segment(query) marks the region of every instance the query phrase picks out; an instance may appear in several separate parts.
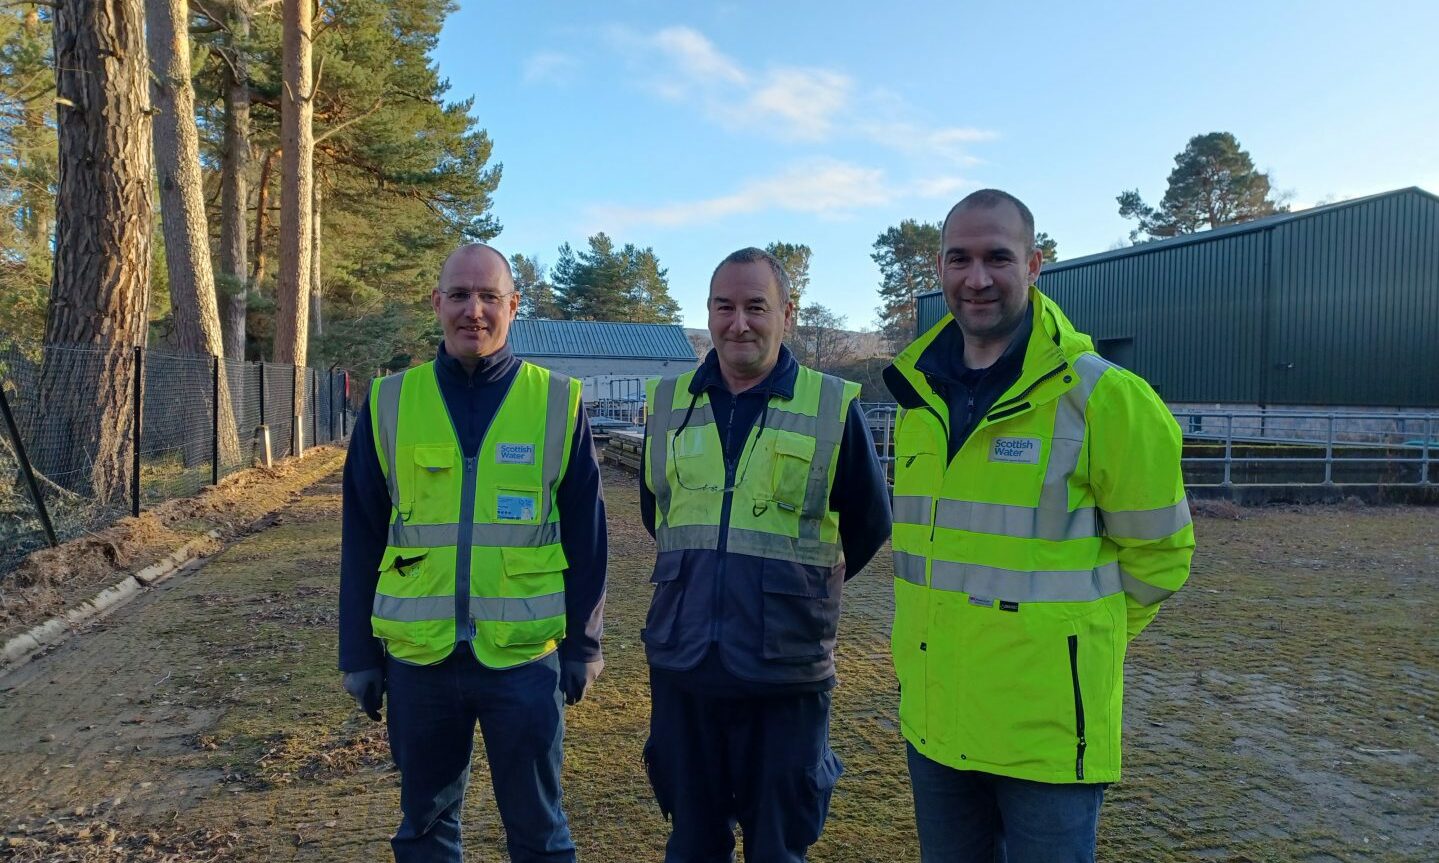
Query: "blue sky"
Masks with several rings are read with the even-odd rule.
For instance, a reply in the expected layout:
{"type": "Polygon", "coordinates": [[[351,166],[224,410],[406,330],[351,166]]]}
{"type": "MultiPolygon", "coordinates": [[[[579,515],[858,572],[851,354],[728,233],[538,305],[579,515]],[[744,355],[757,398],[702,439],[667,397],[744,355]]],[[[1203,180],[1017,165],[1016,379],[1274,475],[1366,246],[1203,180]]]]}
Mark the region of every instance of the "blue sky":
{"type": "Polygon", "coordinates": [[[435,59],[455,99],[475,97],[473,113],[490,133],[504,171],[493,211],[504,226],[496,247],[554,263],[561,242],[580,248],[594,231],[656,250],[688,326],[704,326],[708,276],[719,259],[736,248],[781,240],[808,244],[813,250],[808,301],[825,303],[857,329],[872,327],[879,276],[870,256],[876,236],[907,217],[935,221],[966,191],[990,185],[1024,198],[1066,259],[1105,250],[1125,239],[1133,225],[1117,216],[1115,195],[1135,187],[1153,204],[1161,197],[1175,156],[1195,134],[1230,130],[1298,207],[1413,185],[1439,193],[1439,2],[992,3],[853,2],[685,3],[632,0],[591,3],[533,0],[521,3],[463,2],[446,23],[435,59]]]}

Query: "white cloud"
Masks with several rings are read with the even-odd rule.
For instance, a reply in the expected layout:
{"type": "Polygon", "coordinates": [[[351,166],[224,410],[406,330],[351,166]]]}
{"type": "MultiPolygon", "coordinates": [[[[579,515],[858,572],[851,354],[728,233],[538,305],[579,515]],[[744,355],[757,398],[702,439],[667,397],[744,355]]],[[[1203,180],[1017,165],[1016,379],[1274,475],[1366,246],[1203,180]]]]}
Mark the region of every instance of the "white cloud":
{"type": "Polygon", "coordinates": [[[846,76],[826,69],[775,69],[767,75],[765,83],[753,92],[743,110],[759,123],[777,119],[788,136],[807,140],[820,140],[829,137],[833,124],[832,118],[848,106],[852,80],[846,76]]]}
{"type": "Polygon", "coordinates": [[[774,210],[806,213],[824,218],[843,219],[857,210],[884,205],[900,199],[946,196],[958,188],[972,184],[958,177],[938,177],[903,183],[892,183],[883,170],[830,159],[818,159],[795,164],[781,174],[746,181],[733,193],[712,198],[647,207],[599,206],[590,209],[591,223],[605,230],[617,232],[636,226],[674,227],[713,222],[731,216],[774,210]]]}
{"type": "Polygon", "coordinates": [[[927,128],[910,122],[901,121],[875,122],[863,123],[858,128],[865,137],[888,148],[914,156],[926,158],[940,157],[960,164],[973,165],[982,161],[969,153],[967,145],[995,140],[1000,136],[991,130],[968,127],[927,128]]]}
{"type": "Polygon", "coordinates": [[[579,68],[579,60],[569,55],[552,51],[543,51],[532,55],[524,62],[522,78],[524,83],[531,84],[551,82],[559,83],[568,80],[570,74],[579,68]]]}
{"type": "Polygon", "coordinates": [[[717,49],[709,39],[699,32],[687,27],[678,26],[664,29],[653,35],[649,41],[672,61],[681,72],[691,79],[702,84],[725,83],[743,86],[748,83],[748,76],[735,62],[717,49]]]}
{"type": "Polygon", "coordinates": [[[780,139],[817,143],[832,141],[839,130],[917,159],[939,159],[957,165],[975,165],[981,161],[968,153],[968,146],[997,139],[996,131],[962,126],[933,127],[911,120],[917,113],[900,94],[875,86],[861,94],[854,78],[832,68],[777,66],[759,70],[748,69],[698,30],[681,25],[646,33],[618,25],[606,29],[607,42],[638,69],[645,86],[663,100],[695,106],[717,124],[766,132],[780,139]]]}

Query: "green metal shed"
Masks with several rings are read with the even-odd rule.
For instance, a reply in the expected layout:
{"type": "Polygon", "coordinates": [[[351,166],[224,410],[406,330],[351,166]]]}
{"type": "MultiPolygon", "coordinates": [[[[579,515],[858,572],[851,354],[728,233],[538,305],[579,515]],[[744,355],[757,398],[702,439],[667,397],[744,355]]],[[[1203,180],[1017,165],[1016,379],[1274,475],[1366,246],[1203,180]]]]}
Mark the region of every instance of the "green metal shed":
{"type": "MultiPolygon", "coordinates": [[[[1152,242],[1048,265],[1040,275],[1039,286],[1060,304],[1078,328],[1092,336],[1100,353],[1146,377],[1167,402],[1279,405],[1439,407],[1439,198],[1415,186],[1176,238],[1152,242]]],[[[938,292],[919,297],[917,322],[922,332],[948,311],[938,292]]]]}

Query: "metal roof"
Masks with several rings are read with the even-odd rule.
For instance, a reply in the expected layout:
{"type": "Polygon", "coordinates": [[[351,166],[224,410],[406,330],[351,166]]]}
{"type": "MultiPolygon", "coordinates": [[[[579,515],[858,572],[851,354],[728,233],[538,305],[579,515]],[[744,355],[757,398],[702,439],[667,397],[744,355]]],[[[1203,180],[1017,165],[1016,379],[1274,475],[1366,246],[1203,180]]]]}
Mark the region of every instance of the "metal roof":
{"type": "Polygon", "coordinates": [[[510,341],[516,354],[522,357],[607,357],[623,359],[683,360],[695,362],[695,353],[680,325],[539,319],[522,319],[513,321],[510,331],[510,341]]]}
{"type": "Polygon", "coordinates": [[[1133,256],[1166,250],[1181,246],[1212,241],[1273,228],[1279,225],[1323,215],[1367,204],[1380,199],[1416,193],[1439,203],[1439,197],[1416,186],[1404,188],[1261,218],[1241,223],[1160,240],[1152,241],[1044,265],[1042,275],[1110,259],[1133,256]]]}

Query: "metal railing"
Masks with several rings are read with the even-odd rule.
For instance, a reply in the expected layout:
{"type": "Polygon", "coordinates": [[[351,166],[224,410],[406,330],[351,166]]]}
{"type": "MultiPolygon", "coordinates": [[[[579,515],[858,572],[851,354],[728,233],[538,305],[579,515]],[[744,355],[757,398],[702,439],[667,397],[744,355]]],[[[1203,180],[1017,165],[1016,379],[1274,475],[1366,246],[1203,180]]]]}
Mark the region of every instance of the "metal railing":
{"type": "MultiPolygon", "coordinates": [[[[1194,488],[1286,485],[1342,488],[1364,486],[1428,487],[1439,481],[1439,414],[1391,411],[1236,410],[1185,408],[1172,411],[1186,439],[1183,463],[1187,486],[1194,488]]],[[[872,403],[860,405],[880,460],[888,470],[893,461],[896,404],[872,403]]]]}
{"type": "Polygon", "coordinates": [[[1426,487],[1435,481],[1434,461],[1439,452],[1439,413],[1267,410],[1235,410],[1184,408],[1173,411],[1186,439],[1186,484],[1191,487],[1234,487],[1270,485],[1426,487]]]}

